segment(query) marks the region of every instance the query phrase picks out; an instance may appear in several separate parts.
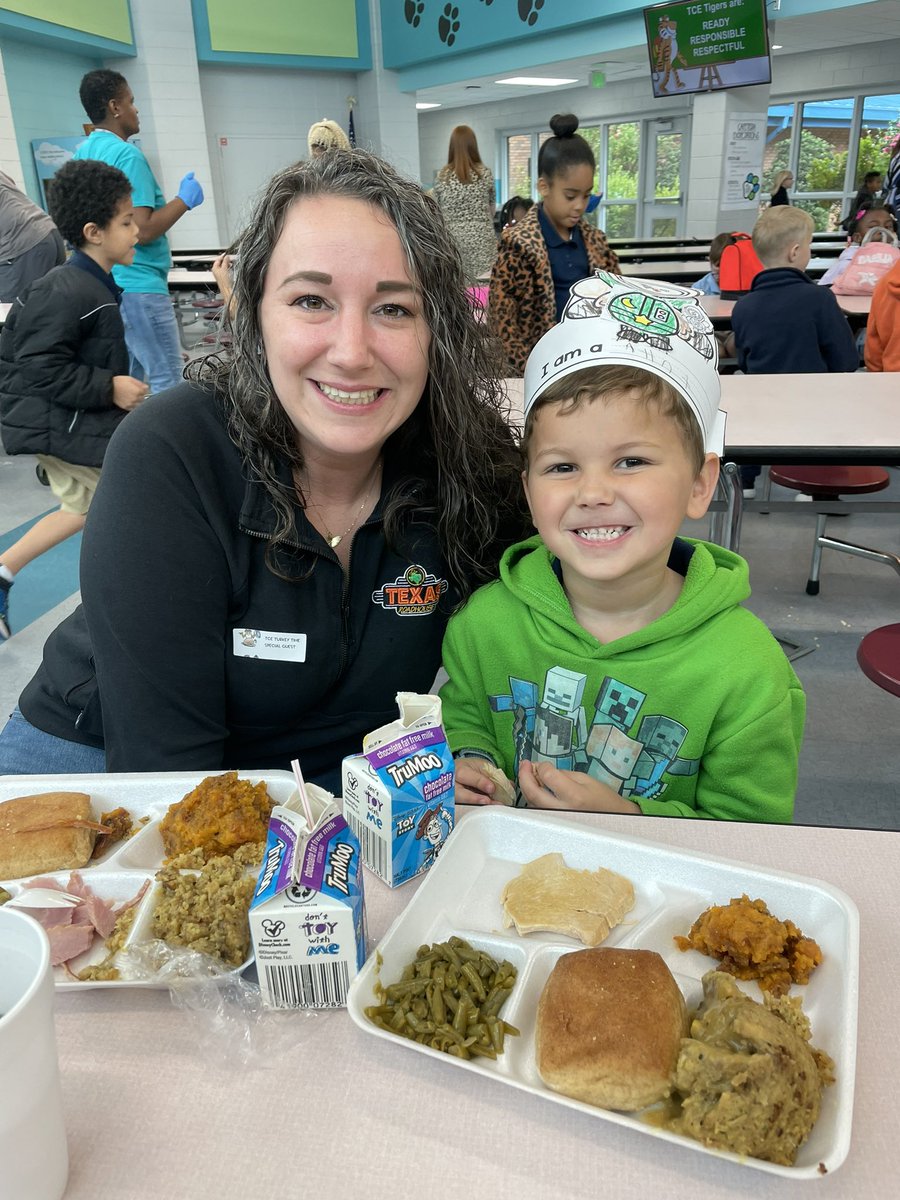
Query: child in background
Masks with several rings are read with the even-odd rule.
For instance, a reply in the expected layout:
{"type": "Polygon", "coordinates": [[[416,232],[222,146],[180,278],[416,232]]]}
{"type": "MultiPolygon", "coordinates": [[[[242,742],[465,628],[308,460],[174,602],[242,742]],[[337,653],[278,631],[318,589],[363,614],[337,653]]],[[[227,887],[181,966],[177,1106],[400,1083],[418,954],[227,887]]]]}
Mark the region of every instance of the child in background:
{"type": "Polygon", "coordinates": [[[840,227],[849,233],[851,232],[850,225],[860,216],[860,210],[870,206],[874,201],[878,192],[882,189],[883,181],[883,175],[875,170],[866,174],[863,182],[850,206],[848,214],[842,222],[840,227]]]}
{"type": "Polygon", "coordinates": [[[501,231],[511,225],[520,223],[535,203],[531,198],[516,195],[509,198],[500,211],[499,218],[499,227],[501,231]]]}
{"type": "Polygon", "coordinates": [[[131,263],[138,238],[130,182],[120,170],[93,159],[66,163],[49,184],[48,209],[61,234],[75,249],[68,261],[36,281],[13,305],[0,338],[0,429],[7,454],[36,454],[62,507],[35,523],[22,538],[0,556],[0,641],[10,637],[9,594],[17,572],[38,556],[81,530],[96,487],[106,447],[118,423],[146,396],[149,385],[127,374],[129,359],[119,306],[122,293],[111,276],[112,265],[131,263]]]}
{"type": "Polygon", "coordinates": [[[717,296],[721,294],[719,283],[719,267],[724,248],[731,242],[731,233],[724,232],[716,235],[711,241],[709,255],[711,270],[693,285],[693,288],[702,292],[707,295],[717,296]]]}
{"type": "Polygon", "coordinates": [[[449,678],[441,691],[445,729],[457,759],[456,800],[488,804],[503,794],[496,771],[518,784],[520,803],[546,808],[788,822],[792,816],[806,701],[799,682],[774,637],[742,604],[749,594],[748,567],[741,557],[712,544],[677,536],[683,520],[705,515],[718,478],[725,428],[712,327],[692,292],[659,281],[624,279],[605,273],[575,285],[562,321],[540,340],[528,360],[524,389],[523,481],[538,536],[512,547],[501,557],[500,580],[481,588],[450,622],[442,653],[449,678]]]}
{"type": "MultiPolygon", "coordinates": [[[[752,236],[754,248],[765,269],[754,278],[750,292],[736,301],[731,316],[738,368],[747,374],[850,372],[859,368],[859,355],[850,326],[830,290],[817,287],[804,271],[811,256],[812,218],[800,208],[787,206],[765,209],[756,222],[752,236]]],[[[760,466],[745,464],[741,468],[743,497],[753,499],[760,466]]]]}
{"type": "Polygon", "coordinates": [[[752,230],[753,245],[765,269],[754,278],[750,292],[736,301],[731,317],[739,368],[746,373],[809,373],[856,370],[859,364],[855,344],[847,320],[831,292],[816,286],[804,270],[811,256],[812,218],[801,209],[787,206],[763,211],[752,230]]]}
{"type": "Polygon", "coordinates": [[[502,233],[498,255],[491,274],[488,319],[492,331],[505,346],[508,373],[521,377],[530,351],[544,333],[560,319],[572,284],[599,268],[619,272],[618,258],[609,248],[604,234],[582,219],[592,193],[596,163],[589,143],[577,133],[578,119],[570,114],[554,116],[550,123],[554,134],[541,145],[538,159],[540,203],[502,233]]]}
{"type": "Polygon", "coordinates": [[[860,246],[866,234],[873,228],[884,228],[896,233],[896,222],[892,212],[880,201],[871,199],[862,207],[858,208],[845,224],[850,240],[849,244],[836,261],[818,281],[819,285],[830,285],[846,270],[860,246]]]}
{"type": "Polygon", "coordinates": [[[866,370],[900,372],[900,260],[876,285],[872,298],[870,313],[868,318],[864,350],[866,370]]]}

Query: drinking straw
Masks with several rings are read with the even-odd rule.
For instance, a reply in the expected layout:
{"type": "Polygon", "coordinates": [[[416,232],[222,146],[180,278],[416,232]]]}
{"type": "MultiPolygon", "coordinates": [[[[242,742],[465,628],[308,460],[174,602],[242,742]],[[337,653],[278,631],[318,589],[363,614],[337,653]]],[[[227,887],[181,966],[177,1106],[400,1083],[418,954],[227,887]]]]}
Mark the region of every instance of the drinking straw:
{"type": "Polygon", "coordinates": [[[293,774],[297,785],[298,791],[306,820],[310,831],[314,829],[315,825],[305,783],[300,766],[299,760],[295,759],[291,763],[293,774]]]}

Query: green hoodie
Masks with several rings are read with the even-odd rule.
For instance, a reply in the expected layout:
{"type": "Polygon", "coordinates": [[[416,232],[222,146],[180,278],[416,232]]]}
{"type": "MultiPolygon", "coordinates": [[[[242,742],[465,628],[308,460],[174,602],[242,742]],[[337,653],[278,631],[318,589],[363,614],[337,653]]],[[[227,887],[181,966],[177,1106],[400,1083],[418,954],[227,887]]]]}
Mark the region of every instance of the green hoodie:
{"type": "Polygon", "coordinates": [[[454,753],[482,754],[515,780],[519,761],[525,758],[591,774],[637,804],[645,814],[790,823],[792,816],[805,711],[803,689],[780,647],[759,619],[740,605],[750,595],[748,564],[739,556],[711,543],[676,538],[670,565],[686,577],[676,604],[647,627],[604,645],[576,622],[550,553],[537,536],[511,547],[502,557],[499,580],[481,588],[449,623],[442,658],[449,677],[441,692],[445,730],[454,753]]]}

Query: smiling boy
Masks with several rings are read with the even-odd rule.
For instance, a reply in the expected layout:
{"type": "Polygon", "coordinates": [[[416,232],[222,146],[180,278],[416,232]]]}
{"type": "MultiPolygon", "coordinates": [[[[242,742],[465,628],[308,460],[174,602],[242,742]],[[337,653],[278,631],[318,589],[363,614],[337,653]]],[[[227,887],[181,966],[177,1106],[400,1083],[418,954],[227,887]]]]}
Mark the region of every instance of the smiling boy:
{"type": "Polygon", "coordinates": [[[524,486],[538,536],[514,546],[502,557],[500,580],[481,589],[449,624],[443,656],[449,679],[441,691],[445,728],[457,758],[457,801],[490,804],[497,786],[483,767],[488,762],[518,783],[518,802],[536,807],[787,822],[792,816],[806,700],[796,676],[769,631],[742,604],[749,594],[747,563],[717,545],[677,536],[684,518],[702,518],[715,491],[724,436],[714,336],[693,291],[654,281],[628,280],[602,272],[574,286],[562,322],[542,338],[530,356],[525,378],[524,486]]]}

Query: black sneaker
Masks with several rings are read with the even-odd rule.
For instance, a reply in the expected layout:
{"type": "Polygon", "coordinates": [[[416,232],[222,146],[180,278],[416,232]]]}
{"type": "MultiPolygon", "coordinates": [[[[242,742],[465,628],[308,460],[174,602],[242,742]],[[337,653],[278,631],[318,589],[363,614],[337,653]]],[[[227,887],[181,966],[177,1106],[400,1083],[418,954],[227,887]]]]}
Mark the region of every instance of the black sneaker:
{"type": "Polygon", "coordinates": [[[12,586],[12,582],[0,577],[0,641],[7,640],[11,635],[11,629],[9,623],[9,594],[12,586]]]}

